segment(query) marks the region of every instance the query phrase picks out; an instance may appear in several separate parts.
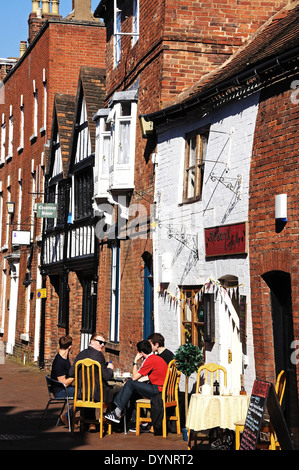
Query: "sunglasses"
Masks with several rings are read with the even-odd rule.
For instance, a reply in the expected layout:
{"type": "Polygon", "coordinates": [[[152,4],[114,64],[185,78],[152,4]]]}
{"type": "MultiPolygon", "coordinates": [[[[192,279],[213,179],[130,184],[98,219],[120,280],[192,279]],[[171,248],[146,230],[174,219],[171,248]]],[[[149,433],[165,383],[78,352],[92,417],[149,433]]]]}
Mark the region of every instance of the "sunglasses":
{"type": "Polygon", "coordinates": [[[104,341],[97,339],[93,339],[98,342],[99,342],[100,345],[104,345],[105,346],[106,345],[106,341],[104,341]]]}

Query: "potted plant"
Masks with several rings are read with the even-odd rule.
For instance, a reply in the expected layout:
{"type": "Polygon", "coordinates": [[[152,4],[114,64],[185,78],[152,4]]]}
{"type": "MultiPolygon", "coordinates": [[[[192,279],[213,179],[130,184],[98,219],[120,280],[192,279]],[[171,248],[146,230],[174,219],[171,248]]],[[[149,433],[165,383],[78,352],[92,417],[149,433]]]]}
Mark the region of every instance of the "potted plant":
{"type": "Polygon", "coordinates": [[[186,420],[188,409],[188,388],[189,378],[191,374],[197,371],[199,366],[203,363],[203,354],[199,347],[194,345],[190,343],[186,343],[181,346],[177,350],[174,357],[176,361],[178,369],[184,374],[186,378],[185,383],[185,418],[186,420]]]}

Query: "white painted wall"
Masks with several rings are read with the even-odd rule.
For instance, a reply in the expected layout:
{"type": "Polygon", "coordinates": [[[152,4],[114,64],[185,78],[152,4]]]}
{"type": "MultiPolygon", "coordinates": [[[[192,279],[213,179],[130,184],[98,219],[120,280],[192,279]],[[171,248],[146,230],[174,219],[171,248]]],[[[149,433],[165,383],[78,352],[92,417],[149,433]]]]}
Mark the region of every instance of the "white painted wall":
{"type": "MultiPolygon", "coordinates": [[[[176,351],[180,343],[180,305],[174,300],[179,298],[179,285],[202,285],[209,278],[216,280],[226,275],[236,276],[240,285],[239,294],[247,296],[247,347],[246,356],[241,358],[247,365],[244,370],[246,391],[250,392],[255,375],[251,321],[249,256],[244,256],[209,260],[205,258],[204,228],[248,221],[248,196],[250,163],[259,95],[255,94],[251,96],[229,104],[201,119],[184,120],[171,126],[165,127],[159,132],[155,187],[155,196],[158,224],[153,232],[155,281],[155,330],[163,333],[168,348],[176,351]],[[181,204],[182,198],[185,143],[184,137],[186,133],[210,124],[210,132],[204,177],[203,200],[190,204],[181,204]],[[191,250],[175,239],[168,237],[168,226],[179,234],[182,229],[188,234],[198,237],[199,258],[195,259],[191,250]],[[161,297],[158,293],[160,282],[169,282],[167,289],[173,298],[168,295],[161,297]],[[211,178],[214,176],[226,178],[225,184],[231,182],[233,191],[220,182],[211,178]],[[236,185],[241,176],[241,185],[236,185]],[[234,192],[241,192],[238,198],[234,192]]],[[[206,352],[206,362],[217,362],[228,368],[229,386],[236,386],[231,372],[231,368],[227,361],[227,349],[234,341],[231,316],[218,295],[215,306],[216,326],[216,341],[211,351],[206,352]]]]}

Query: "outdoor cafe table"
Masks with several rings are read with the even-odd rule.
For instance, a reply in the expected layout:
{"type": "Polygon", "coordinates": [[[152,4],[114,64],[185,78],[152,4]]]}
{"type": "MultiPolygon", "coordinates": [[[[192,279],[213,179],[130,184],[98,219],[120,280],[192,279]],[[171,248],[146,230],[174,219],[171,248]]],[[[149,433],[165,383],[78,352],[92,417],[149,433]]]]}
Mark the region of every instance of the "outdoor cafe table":
{"type": "Polygon", "coordinates": [[[189,407],[186,422],[186,427],[195,431],[200,431],[217,427],[225,429],[235,430],[235,423],[241,420],[245,421],[250,400],[250,396],[244,395],[205,395],[197,393],[191,395],[189,407]]]}

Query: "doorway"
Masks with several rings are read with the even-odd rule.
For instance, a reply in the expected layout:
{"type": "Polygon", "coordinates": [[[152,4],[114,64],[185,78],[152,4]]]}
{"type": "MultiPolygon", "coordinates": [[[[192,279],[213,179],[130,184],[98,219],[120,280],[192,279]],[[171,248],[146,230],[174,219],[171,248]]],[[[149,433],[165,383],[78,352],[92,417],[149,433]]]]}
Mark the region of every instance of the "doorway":
{"type": "Polygon", "coordinates": [[[296,365],[291,362],[291,346],[294,340],[293,327],[292,302],[291,287],[291,278],[289,273],[281,271],[272,271],[264,274],[262,277],[267,284],[270,290],[274,349],[276,377],[282,369],[286,371],[286,389],[282,405],[282,409],[287,425],[293,436],[298,434],[298,399],[297,388],[296,365]]]}

